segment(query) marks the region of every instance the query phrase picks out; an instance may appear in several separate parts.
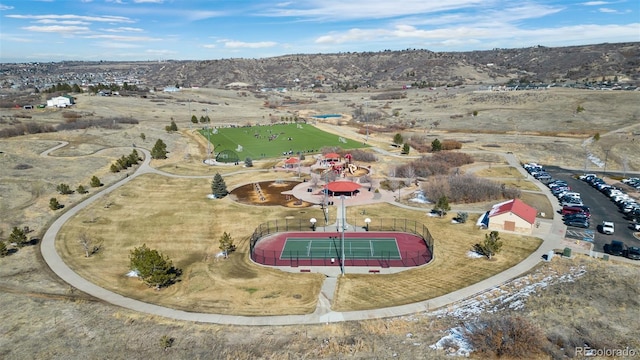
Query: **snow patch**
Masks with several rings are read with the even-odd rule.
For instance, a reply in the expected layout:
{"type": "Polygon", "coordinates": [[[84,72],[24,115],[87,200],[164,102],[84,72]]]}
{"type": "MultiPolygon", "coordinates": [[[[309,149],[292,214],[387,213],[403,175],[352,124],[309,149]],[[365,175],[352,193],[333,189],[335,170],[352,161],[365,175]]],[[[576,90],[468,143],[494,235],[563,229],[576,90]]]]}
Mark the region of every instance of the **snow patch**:
{"type": "Polygon", "coordinates": [[[471,250],[467,252],[467,257],[472,258],[481,258],[485,257],[483,255],[471,250]]]}
{"type": "Polygon", "coordinates": [[[464,335],[465,330],[461,327],[457,327],[449,330],[447,335],[443,337],[434,344],[429,347],[435,350],[445,350],[447,353],[447,355],[469,357],[469,356],[473,349],[469,343],[466,339],[464,335]]]}

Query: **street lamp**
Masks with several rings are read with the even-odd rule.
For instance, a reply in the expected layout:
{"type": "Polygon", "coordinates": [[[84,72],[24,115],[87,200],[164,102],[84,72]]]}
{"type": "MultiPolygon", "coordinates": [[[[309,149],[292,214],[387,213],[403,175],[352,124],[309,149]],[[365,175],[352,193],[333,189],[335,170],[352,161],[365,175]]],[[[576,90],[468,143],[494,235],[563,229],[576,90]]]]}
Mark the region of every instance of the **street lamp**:
{"type": "Polygon", "coordinates": [[[315,231],[316,229],[316,224],[317,220],[315,218],[311,218],[310,221],[312,230],[315,231]]]}
{"type": "Polygon", "coordinates": [[[365,225],[365,230],[368,231],[369,231],[369,225],[371,221],[371,219],[370,218],[366,218],[364,219],[365,225]]]}

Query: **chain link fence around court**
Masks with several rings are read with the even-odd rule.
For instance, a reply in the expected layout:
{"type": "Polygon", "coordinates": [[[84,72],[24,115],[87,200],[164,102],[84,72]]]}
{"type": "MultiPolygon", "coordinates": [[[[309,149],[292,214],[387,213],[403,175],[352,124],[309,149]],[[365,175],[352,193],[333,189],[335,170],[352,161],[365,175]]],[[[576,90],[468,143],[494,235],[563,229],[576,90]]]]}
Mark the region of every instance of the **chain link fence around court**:
{"type": "MultiPolygon", "coordinates": [[[[373,254],[369,257],[365,256],[353,257],[345,256],[345,266],[418,266],[430,261],[434,250],[434,240],[427,227],[423,224],[413,220],[388,218],[383,219],[372,219],[368,224],[364,223],[359,226],[351,223],[345,233],[356,232],[387,232],[401,232],[413,234],[421,238],[428,249],[428,253],[417,251],[399,251],[401,259],[397,259],[397,254],[373,254]]],[[[301,265],[318,266],[324,266],[339,265],[340,254],[334,254],[330,252],[323,254],[283,254],[279,251],[256,249],[256,244],[266,236],[284,232],[314,232],[308,219],[285,219],[270,221],[260,224],[250,238],[250,252],[252,260],[261,264],[279,266],[297,266],[301,265]]],[[[328,233],[337,234],[337,231],[327,231],[328,233]]],[[[323,231],[318,231],[319,236],[323,231]]]]}

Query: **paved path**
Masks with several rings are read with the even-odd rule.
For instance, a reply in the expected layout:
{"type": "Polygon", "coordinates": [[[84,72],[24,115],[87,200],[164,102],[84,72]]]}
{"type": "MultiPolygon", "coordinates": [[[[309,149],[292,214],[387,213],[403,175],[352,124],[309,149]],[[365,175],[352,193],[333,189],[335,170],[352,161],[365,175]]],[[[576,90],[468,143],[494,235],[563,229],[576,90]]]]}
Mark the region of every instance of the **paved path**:
{"type": "MultiPolygon", "coordinates": [[[[71,208],[54,221],[43,237],[41,244],[42,256],[51,269],[63,280],[79,290],[112,304],[140,312],[180,320],[208,323],[243,325],[280,325],[313,324],[400,316],[439,308],[462,300],[500,285],[528,271],[541,261],[542,255],[557,248],[564,235],[564,226],[558,216],[553,221],[546,221],[537,230],[536,236],[544,237],[542,245],[528,257],[512,268],[470,286],[436,298],[416,303],[374,310],[341,312],[331,311],[331,305],[337,282],[336,276],[328,276],[322,285],[316,310],[313,314],[299,315],[267,316],[240,316],[200,313],[192,313],[151,304],[125,297],[100,287],[82,278],[64,263],[55,249],[55,239],[63,224],[92,203],[142,174],[153,173],[171,177],[198,178],[207,178],[211,176],[189,176],[170,174],[150,167],[150,154],[147,149],[136,148],[145,155],[145,159],[135,172],[71,208]]],[[[385,201],[397,205],[390,194],[384,194],[377,198],[353,197],[354,201],[385,201]]],[[[513,155],[504,154],[510,165],[524,171],[513,155]]],[[[542,191],[551,196],[550,192],[543,185],[539,184],[542,191]]],[[[255,171],[253,170],[243,170],[242,172],[255,171]]],[[[62,144],[55,148],[66,145],[62,144]]]]}

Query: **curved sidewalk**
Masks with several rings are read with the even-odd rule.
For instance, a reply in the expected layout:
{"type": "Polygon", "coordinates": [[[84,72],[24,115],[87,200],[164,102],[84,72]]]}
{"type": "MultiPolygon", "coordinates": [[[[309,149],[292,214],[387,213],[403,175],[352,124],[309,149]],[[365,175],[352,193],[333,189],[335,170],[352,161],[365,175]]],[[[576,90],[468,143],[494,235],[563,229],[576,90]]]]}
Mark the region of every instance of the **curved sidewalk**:
{"type": "Polygon", "coordinates": [[[97,200],[140,175],[147,173],[167,174],[150,167],[150,154],[147,149],[136,148],[145,154],[145,160],[131,176],[126,177],[73,207],[56,219],[43,236],[41,247],[42,256],[51,269],[63,280],[79,290],[117,306],[144,313],[180,320],[207,323],[238,325],[254,325],[258,326],[271,325],[318,324],[324,323],[401,316],[439,308],[462,300],[497,286],[528,271],[541,261],[542,256],[557,247],[561,238],[555,231],[551,232],[539,248],[524,260],[510,269],[470,286],[436,298],[416,303],[386,308],[362,311],[338,312],[330,310],[329,294],[325,294],[321,291],[316,310],[313,314],[299,315],[267,316],[241,316],[201,313],[193,313],[164,307],[125,297],[100,287],[81,277],[65,264],[55,249],[55,241],[58,232],[64,224],[81,210],[97,200]]]}

